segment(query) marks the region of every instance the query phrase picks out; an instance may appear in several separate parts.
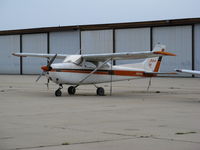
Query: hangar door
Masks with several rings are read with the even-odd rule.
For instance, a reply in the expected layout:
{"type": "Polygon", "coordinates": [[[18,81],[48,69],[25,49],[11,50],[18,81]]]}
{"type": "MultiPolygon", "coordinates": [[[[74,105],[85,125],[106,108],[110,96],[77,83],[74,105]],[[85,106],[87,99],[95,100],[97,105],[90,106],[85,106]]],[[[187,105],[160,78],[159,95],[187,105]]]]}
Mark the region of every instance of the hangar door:
{"type": "MultiPolygon", "coordinates": [[[[22,36],[22,52],[27,53],[47,53],[47,34],[26,34],[22,36]]],[[[23,69],[23,74],[39,74],[43,71],[39,68],[41,68],[41,66],[46,65],[47,61],[45,58],[38,58],[26,57],[24,58],[23,59],[23,64],[22,71],[23,69]]]]}
{"type": "MultiPolygon", "coordinates": [[[[131,52],[146,51],[150,50],[150,28],[135,28],[133,29],[119,29],[115,30],[115,51],[118,52],[131,52]]],[[[141,61],[143,60],[119,60],[121,61],[116,61],[116,64],[129,64],[141,61]]]]}
{"type": "Polygon", "coordinates": [[[107,53],[112,53],[113,51],[113,30],[96,30],[94,31],[82,31],[81,34],[81,53],[84,54],[107,53]]]}
{"type": "Polygon", "coordinates": [[[164,57],[163,61],[162,62],[160,71],[163,72],[173,72],[175,68],[176,69],[192,69],[192,26],[175,26],[173,27],[157,27],[153,28],[153,45],[160,43],[166,45],[166,51],[171,52],[176,54],[178,56],[170,57],[164,57]]]}
{"type": "MultiPolygon", "coordinates": [[[[67,54],[79,54],[80,52],[80,44],[79,35],[79,31],[67,31],[63,32],[51,32],[50,35],[50,53],[67,54]]],[[[63,60],[57,60],[54,62],[60,62],[63,60]]]]}
{"type": "Polygon", "coordinates": [[[195,44],[195,70],[200,70],[200,24],[196,24],[198,25],[195,25],[195,40],[194,38],[195,42],[194,41],[195,44]]]}
{"type": "Polygon", "coordinates": [[[15,52],[20,52],[20,36],[18,35],[8,35],[6,36],[0,36],[0,47],[1,51],[0,58],[0,74],[20,74],[20,59],[17,57],[12,56],[12,53],[15,52]]]}

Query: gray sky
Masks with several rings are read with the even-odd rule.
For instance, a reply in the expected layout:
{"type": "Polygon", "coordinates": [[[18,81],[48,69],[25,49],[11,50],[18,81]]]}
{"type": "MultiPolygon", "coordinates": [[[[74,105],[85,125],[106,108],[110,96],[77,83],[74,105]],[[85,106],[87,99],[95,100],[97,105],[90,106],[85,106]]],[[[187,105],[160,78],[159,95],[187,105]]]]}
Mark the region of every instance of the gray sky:
{"type": "Polygon", "coordinates": [[[62,26],[72,25],[95,24],[111,23],[128,22],[146,21],[153,20],[175,19],[184,18],[193,18],[200,17],[200,0],[0,0],[0,30],[20,29],[41,27],[62,26]]]}

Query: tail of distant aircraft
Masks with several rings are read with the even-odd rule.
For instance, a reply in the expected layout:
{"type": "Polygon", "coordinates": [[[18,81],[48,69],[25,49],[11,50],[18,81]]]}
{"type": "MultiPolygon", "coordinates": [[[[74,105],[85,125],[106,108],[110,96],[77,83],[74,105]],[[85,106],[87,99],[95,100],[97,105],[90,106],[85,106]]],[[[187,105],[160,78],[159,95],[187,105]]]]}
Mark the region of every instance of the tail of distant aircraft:
{"type": "MultiPolygon", "coordinates": [[[[141,63],[143,63],[144,69],[145,70],[149,72],[158,72],[160,68],[160,65],[162,60],[162,56],[158,57],[150,58],[144,59],[146,60],[141,63]]],[[[163,45],[157,44],[153,50],[154,51],[163,51],[165,50],[165,46],[163,45]]]]}

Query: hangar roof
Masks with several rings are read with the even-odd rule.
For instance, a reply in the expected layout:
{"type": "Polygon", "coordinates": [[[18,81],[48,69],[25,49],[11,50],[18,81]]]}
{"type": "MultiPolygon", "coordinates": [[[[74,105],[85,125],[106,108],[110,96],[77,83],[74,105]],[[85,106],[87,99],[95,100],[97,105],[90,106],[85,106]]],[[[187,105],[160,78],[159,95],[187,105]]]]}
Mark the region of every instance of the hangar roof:
{"type": "Polygon", "coordinates": [[[112,29],[131,28],[149,27],[168,26],[173,26],[186,25],[190,25],[200,23],[200,18],[184,18],[186,19],[181,19],[163,20],[153,21],[135,22],[118,23],[104,24],[99,24],[83,25],[65,26],[50,27],[34,28],[27,29],[11,30],[0,31],[0,35],[5,35],[24,34],[41,33],[52,32],[56,32],[72,30],[95,30],[112,29]]]}

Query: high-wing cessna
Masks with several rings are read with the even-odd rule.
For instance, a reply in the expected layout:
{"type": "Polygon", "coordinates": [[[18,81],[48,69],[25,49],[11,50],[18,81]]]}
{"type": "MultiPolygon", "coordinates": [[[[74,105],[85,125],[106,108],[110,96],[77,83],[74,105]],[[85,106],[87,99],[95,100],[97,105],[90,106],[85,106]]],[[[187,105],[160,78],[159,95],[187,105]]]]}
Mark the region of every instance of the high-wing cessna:
{"type": "MultiPolygon", "coordinates": [[[[42,66],[43,73],[39,76],[38,81],[41,75],[45,75],[48,79],[59,85],[59,88],[55,92],[55,96],[61,96],[62,94],[61,90],[64,84],[73,85],[68,88],[69,95],[75,94],[77,87],[81,85],[88,84],[96,84],[101,83],[110,82],[112,76],[112,82],[115,81],[128,80],[140,77],[153,77],[157,75],[159,70],[161,61],[163,56],[175,56],[175,54],[164,52],[165,46],[160,44],[155,47],[153,51],[131,52],[114,53],[92,54],[75,55],[55,54],[50,54],[28,53],[13,53],[14,56],[18,56],[25,57],[29,56],[32,57],[42,57],[50,59],[49,63],[45,66],[42,66]],[[137,59],[143,59],[146,58],[143,62],[139,63],[133,63],[130,68],[126,65],[115,65],[113,66],[110,62],[114,60],[137,59]],[[53,63],[56,58],[59,59],[64,59],[62,63],[53,63]]],[[[100,96],[104,96],[104,88],[95,86],[97,89],[96,93],[100,96]]]]}

